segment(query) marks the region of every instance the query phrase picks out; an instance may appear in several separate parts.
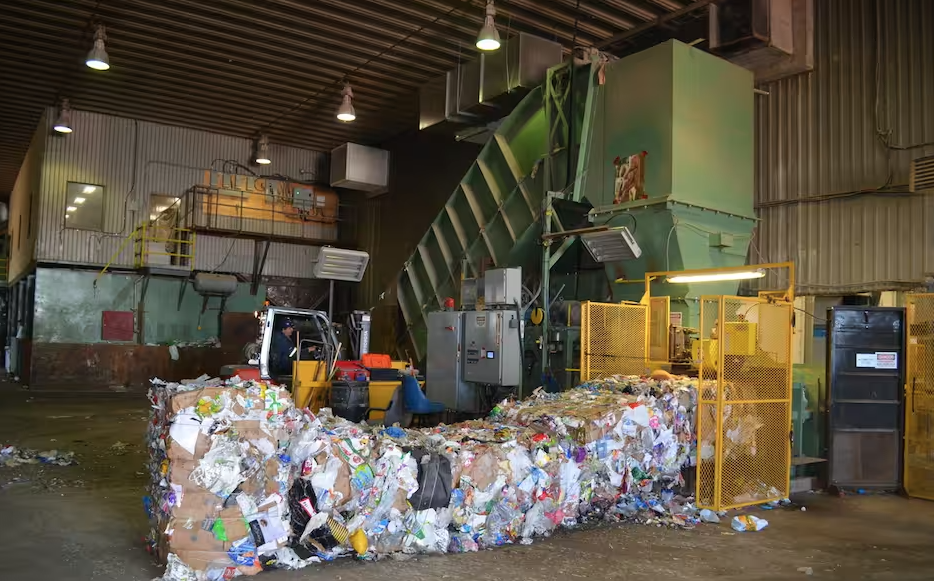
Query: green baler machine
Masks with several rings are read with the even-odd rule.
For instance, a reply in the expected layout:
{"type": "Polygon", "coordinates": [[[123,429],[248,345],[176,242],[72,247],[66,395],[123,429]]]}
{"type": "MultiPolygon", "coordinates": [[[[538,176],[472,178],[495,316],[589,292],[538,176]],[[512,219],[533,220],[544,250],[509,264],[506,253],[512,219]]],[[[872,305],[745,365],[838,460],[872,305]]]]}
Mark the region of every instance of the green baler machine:
{"type": "MultiPolygon", "coordinates": [[[[548,282],[554,265],[556,282],[573,273],[578,282],[566,286],[561,298],[581,300],[639,300],[643,285],[614,283],[617,279],[640,280],[646,272],[743,266],[756,220],[753,212],[754,97],[752,72],[673,40],[620,60],[610,62],[594,54],[589,64],[572,67],[567,63],[550,70],[546,84],[529,94],[502,123],[405,264],[393,289],[406,323],[406,336],[396,352],[420,360],[425,356],[427,312],[442,308],[444,298],[459,296],[460,278],[476,276],[488,267],[521,266],[527,279],[542,283],[541,304],[548,304],[559,288],[548,282]],[[592,226],[628,226],[643,253],[637,259],[603,264],[603,269],[581,272],[580,252],[569,252],[545,268],[541,256],[541,219],[547,192],[558,192],[566,201],[583,205],[592,226]],[[614,204],[615,159],[645,152],[644,198],[614,204]]],[[[670,285],[661,280],[653,286],[653,295],[670,295],[672,312],[682,312],[684,326],[697,326],[699,295],[737,293],[739,282],[670,285]]]]}

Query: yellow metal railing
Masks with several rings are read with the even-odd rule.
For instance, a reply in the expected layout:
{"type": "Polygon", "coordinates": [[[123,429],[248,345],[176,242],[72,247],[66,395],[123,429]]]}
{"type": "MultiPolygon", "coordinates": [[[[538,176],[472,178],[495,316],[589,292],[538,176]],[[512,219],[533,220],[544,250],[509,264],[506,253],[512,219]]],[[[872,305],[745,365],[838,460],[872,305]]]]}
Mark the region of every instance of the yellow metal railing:
{"type": "Polygon", "coordinates": [[[144,223],[136,230],[136,267],[159,266],[193,269],[194,263],[196,234],[192,229],[169,226],[155,226],[149,223],[144,223]],[[167,257],[168,264],[154,264],[153,256],[167,257]],[[163,250],[152,250],[151,245],[159,245],[163,250]]]}
{"type": "Polygon", "coordinates": [[[792,304],[787,302],[773,302],[760,298],[721,296],[702,296],[700,302],[700,376],[697,424],[698,451],[697,466],[697,503],[700,507],[722,510],[763,503],[788,497],[790,484],[791,440],[792,304]]]}
{"type": "Polygon", "coordinates": [[[195,246],[195,232],[190,229],[167,226],[154,226],[150,223],[144,222],[138,226],[128,235],[124,239],[94,280],[94,286],[104,274],[113,266],[132,242],[134,250],[134,267],[139,268],[153,266],[162,266],[179,269],[193,270],[194,266],[195,246]],[[166,264],[153,264],[152,256],[163,256],[168,257],[166,264]],[[152,251],[150,244],[162,244],[164,250],[152,251]]]}
{"type": "Polygon", "coordinates": [[[934,500],[934,294],[919,294],[907,294],[907,342],[905,410],[904,485],[907,493],[913,497],[934,500]]]}
{"type": "Polygon", "coordinates": [[[648,352],[648,306],[639,304],[583,302],[581,309],[581,381],[588,381],[601,379],[615,375],[640,375],[646,373],[648,352]]]}

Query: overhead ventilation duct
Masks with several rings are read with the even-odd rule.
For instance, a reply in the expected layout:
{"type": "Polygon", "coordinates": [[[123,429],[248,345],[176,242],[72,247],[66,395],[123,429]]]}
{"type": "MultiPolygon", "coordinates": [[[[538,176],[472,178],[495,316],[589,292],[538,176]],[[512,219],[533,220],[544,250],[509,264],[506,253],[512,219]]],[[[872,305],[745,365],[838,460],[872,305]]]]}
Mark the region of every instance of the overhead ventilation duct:
{"type": "Polygon", "coordinates": [[[389,152],[385,150],[352,143],[345,143],[331,151],[330,186],[366,192],[372,197],[386,192],[388,188],[389,174],[389,152]]]}
{"type": "Polygon", "coordinates": [[[709,5],[709,32],[711,52],[753,72],[757,82],[767,82],[813,70],[813,27],[813,0],[727,0],[709,5]]]}
{"type": "MultiPolygon", "coordinates": [[[[548,69],[563,62],[563,50],[560,44],[525,33],[520,33],[503,42],[499,50],[489,53],[481,53],[476,60],[461,65],[445,74],[430,81],[421,87],[419,94],[420,102],[419,129],[425,129],[447,122],[457,125],[482,125],[506,116],[530,90],[544,83],[548,69]]],[[[458,127],[451,127],[453,132],[458,127]]]]}

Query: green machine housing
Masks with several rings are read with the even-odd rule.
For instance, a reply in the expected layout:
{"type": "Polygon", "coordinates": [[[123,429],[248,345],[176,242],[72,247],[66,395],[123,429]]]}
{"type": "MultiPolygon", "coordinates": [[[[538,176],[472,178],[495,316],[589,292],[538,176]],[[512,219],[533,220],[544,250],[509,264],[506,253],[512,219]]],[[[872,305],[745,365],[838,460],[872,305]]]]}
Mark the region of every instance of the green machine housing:
{"type": "MultiPolygon", "coordinates": [[[[752,73],[714,56],[673,40],[607,65],[604,85],[597,90],[592,135],[584,168],[582,194],[594,207],[590,214],[595,225],[628,226],[643,251],[638,259],[606,264],[608,279],[640,280],[649,272],[743,266],[746,262],[748,247],[756,221],[753,206],[754,170],[754,97],[752,73]],[[644,150],[644,198],[614,205],[614,158],[636,154],[644,150]]],[[[652,286],[652,296],[671,296],[671,312],[682,312],[684,326],[698,326],[698,296],[709,294],[736,294],[739,282],[676,284],[659,281],[652,286]]],[[[637,284],[612,284],[614,300],[640,300],[645,288],[637,284]]]]}
{"type": "MultiPolygon", "coordinates": [[[[756,220],[753,209],[754,165],[754,97],[752,72],[676,41],[669,41],[637,54],[611,62],[594,53],[587,64],[562,64],[550,70],[545,84],[531,92],[500,125],[404,265],[393,290],[406,324],[403,341],[395,346],[397,354],[424,360],[427,347],[427,313],[442,308],[444,297],[460,297],[461,279],[479,276],[485,268],[521,266],[532,290],[541,283],[540,306],[547,305],[563,286],[562,298],[569,300],[640,300],[644,285],[615,283],[616,279],[641,280],[646,272],[743,266],[756,220]],[[628,226],[643,253],[637,259],[595,265],[578,245],[573,239],[563,242],[551,261],[542,260],[542,215],[553,194],[574,207],[585,225],[628,226]],[[645,152],[644,198],[614,205],[615,159],[645,152]]],[[[653,296],[670,295],[672,311],[683,313],[683,326],[697,326],[699,295],[737,293],[739,282],[672,285],[660,280],[652,288],[653,296]]],[[[531,327],[526,334],[527,351],[535,351],[538,340],[548,341],[531,327]]],[[[561,341],[569,346],[574,342],[566,336],[561,341]]]]}

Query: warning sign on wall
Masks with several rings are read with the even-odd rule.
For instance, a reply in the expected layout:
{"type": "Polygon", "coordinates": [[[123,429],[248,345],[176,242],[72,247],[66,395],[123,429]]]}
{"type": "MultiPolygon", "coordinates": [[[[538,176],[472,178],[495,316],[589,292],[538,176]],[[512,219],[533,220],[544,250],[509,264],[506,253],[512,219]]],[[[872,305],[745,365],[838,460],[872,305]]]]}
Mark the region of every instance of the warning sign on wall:
{"type": "Polygon", "coordinates": [[[874,353],[856,353],[856,368],[862,368],[887,369],[897,369],[897,352],[876,352],[874,353]]]}

